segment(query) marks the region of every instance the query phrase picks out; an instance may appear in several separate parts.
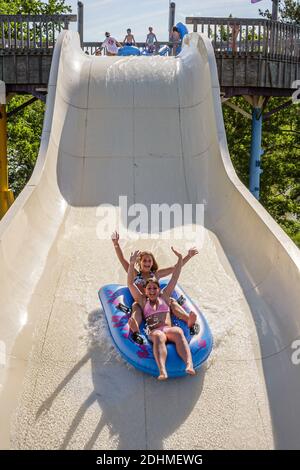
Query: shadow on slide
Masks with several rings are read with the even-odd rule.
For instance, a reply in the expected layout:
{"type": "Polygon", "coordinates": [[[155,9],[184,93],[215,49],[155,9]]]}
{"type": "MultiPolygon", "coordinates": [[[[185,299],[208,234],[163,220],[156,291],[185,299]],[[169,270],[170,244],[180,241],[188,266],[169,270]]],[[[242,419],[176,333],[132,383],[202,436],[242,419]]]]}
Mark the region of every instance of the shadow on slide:
{"type": "MultiPolygon", "coordinates": [[[[36,420],[46,412],[50,410],[53,403],[60,393],[86,363],[90,361],[94,388],[90,395],[82,402],[77,411],[59,449],[67,449],[72,438],[90,407],[98,403],[101,410],[101,416],[97,425],[89,438],[85,443],[83,449],[99,448],[98,438],[102,430],[107,427],[110,433],[118,442],[117,449],[135,449],[135,444],[129,432],[129,425],[133,421],[140,422],[147,433],[147,421],[151,422],[149,428],[155,429],[155,434],[150,437],[153,449],[164,449],[163,441],[180,427],[193,410],[202,392],[205,372],[205,365],[200,369],[195,377],[190,378],[171,379],[167,382],[158,384],[156,379],[147,376],[122,362],[122,372],[116,369],[116,373],[111,373],[114,369],[114,361],[121,362],[113,355],[106,363],[99,359],[107,356],[111,347],[108,332],[104,331],[102,336],[107,335],[106,340],[97,341],[89,347],[87,354],[76,364],[46,400],[42,404],[36,414],[36,420]],[[142,406],[136,408],[141,408],[143,413],[132,413],[137,396],[137,386],[141,380],[148,383],[149,390],[144,393],[142,406]],[[159,397],[168,395],[169,399],[163,401],[163,416],[159,397]],[[157,426],[152,426],[152,420],[157,420],[157,426]]],[[[105,313],[101,309],[90,312],[88,316],[88,328],[95,328],[95,323],[105,313]]]]}

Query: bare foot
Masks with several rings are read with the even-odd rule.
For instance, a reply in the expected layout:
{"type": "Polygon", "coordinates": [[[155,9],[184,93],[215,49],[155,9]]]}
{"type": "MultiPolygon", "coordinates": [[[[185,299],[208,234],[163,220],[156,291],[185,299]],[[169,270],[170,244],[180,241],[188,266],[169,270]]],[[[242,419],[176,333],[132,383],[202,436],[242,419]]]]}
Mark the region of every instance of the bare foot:
{"type": "Polygon", "coordinates": [[[136,320],[132,317],[130,319],[129,317],[128,323],[129,327],[132,332],[133,333],[140,332],[139,326],[136,320]]]}
{"type": "Polygon", "coordinates": [[[158,380],[162,381],[167,379],[168,377],[167,373],[164,369],[164,371],[160,371],[160,375],[158,376],[158,380]]]}
{"type": "Polygon", "coordinates": [[[197,318],[197,316],[195,312],[191,311],[189,315],[188,323],[188,327],[190,328],[195,325],[197,318]]]}
{"type": "Polygon", "coordinates": [[[195,375],[196,373],[192,365],[187,365],[186,369],[186,373],[190,375],[195,375]]]}

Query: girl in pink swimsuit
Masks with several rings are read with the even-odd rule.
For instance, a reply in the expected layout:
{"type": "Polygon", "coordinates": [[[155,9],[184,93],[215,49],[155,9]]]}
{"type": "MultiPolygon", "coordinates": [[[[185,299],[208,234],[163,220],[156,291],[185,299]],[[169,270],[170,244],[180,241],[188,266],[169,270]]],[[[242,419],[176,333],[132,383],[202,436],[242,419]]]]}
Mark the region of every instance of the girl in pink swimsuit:
{"type": "MultiPolygon", "coordinates": [[[[137,257],[134,271],[135,275],[134,281],[136,285],[140,290],[142,294],[145,293],[145,288],[147,280],[154,277],[158,280],[173,273],[174,267],[172,266],[165,268],[159,268],[154,256],[152,252],[144,251],[139,253],[139,256],[137,257]]],[[[194,328],[196,322],[197,316],[195,312],[186,313],[184,309],[173,299],[171,299],[171,309],[173,314],[178,318],[182,320],[187,324],[189,328],[194,328]]],[[[142,310],[139,304],[136,301],[132,306],[132,315],[129,321],[129,326],[135,338],[141,334],[139,328],[142,322],[143,316],[142,310]]],[[[121,264],[128,274],[129,264],[128,259],[125,259],[123,252],[119,244],[119,235],[117,231],[112,234],[112,240],[115,248],[116,254],[121,264]]],[[[193,257],[198,254],[198,250],[195,248],[190,248],[187,255],[182,259],[182,267],[193,257]]]]}
{"type": "Polygon", "coordinates": [[[186,364],[186,372],[191,375],[195,375],[195,371],[193,367],[191,352],[187,341],[181,328],[172,326],[170,312],[170,307],[171,295],[175,287],[181,271],[182,265],[182,255],[172,247],[172,250],[178,258],[178,260],[175,266],[170,280],[166,287],[161,291],[157,278],[149,278],[146,282],[145,293],[142,293],[135,283],[135,272],[134,267],[140,253],[136,251],[131,255],[128,272],[128,286],[135,301],[142,307],[144,316],[148,327],[149,334],[149,338],[153,343],[153,350],[155,359],[159,369],[158,380],[164,380],[168,378],[166,367],[167,350],[166,345],[167,341],[175,343],[177,352],[186,364]]]}
{"type": "MultiPolygon", "coordinates": [[[[150,336],[152,330],[157,329],[166,332],[171,325],[170,312],[168,304],[164,301],[162,297],[158,297],[157,302],[156,309],[152,306],[149,299],[147,299],[143,312],[145,320],[147,325],[148,333],[150,336]]],[[[150,281],[157,285],[154,278],[150,281]]]]}

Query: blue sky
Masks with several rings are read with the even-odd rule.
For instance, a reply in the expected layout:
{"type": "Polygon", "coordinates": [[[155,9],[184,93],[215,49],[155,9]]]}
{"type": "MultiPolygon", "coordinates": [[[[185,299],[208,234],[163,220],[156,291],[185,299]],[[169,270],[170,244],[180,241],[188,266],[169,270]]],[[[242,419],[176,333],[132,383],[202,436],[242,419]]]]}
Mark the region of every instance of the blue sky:
{"type": "MultiPolygon", "coordinates": [[[[85,17],[84,26],[84,41],[99,41],[103,40],[104,32],[109,30],[113,36],[122,41],[126,33],[126,28],[131,27],[137,41],[144,41],[149,26],[153,26],[159,40],[163,41],[167,39],[169,0],[83,0],[85,17]]],[[[227,17],[230,13],[236,17],[259,17],[258,8],[272,10],[272,0],[263,0],[256,4],[251,4],[251,0],[176,0],[176,21],[180,21],[184,22],[185,16],[216,16],[227,17]]],[[[66,0],[65,3],[71,5],[74,13],[77,13],[77,0],[66,0]]]]}

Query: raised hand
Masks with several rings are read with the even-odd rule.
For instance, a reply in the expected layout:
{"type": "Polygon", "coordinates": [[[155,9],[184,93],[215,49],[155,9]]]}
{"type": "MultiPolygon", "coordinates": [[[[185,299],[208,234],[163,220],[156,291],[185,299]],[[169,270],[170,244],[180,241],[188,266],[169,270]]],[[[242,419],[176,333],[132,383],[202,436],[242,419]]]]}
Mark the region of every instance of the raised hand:
{"type": "Polygon", "coordinates": [[[171,248],[174,254],[180,259],[182,259],[182,254],[179,252],[172,246],[171,248]]]}
{"type": "Polygon", "coordinates": [[[111,238],[115,246],[117,246],[119,243],[119,234],[116,230],[112,235],[111,238]]]}
{"type": "Polygon", "coordinates": [[[132,254],[131,252],[130,260],[130,264],[135,264],[137,260],[140,255],[141,252],[138,250],[134,251],[132,254]]]}
{"type": "Polygon", "coordinates": [[[198,249],[197,251],[196,247],[193,247],[189,249],[188,252],[189,257],[191,258],[196,255],[199,254],[198,249]]]}

